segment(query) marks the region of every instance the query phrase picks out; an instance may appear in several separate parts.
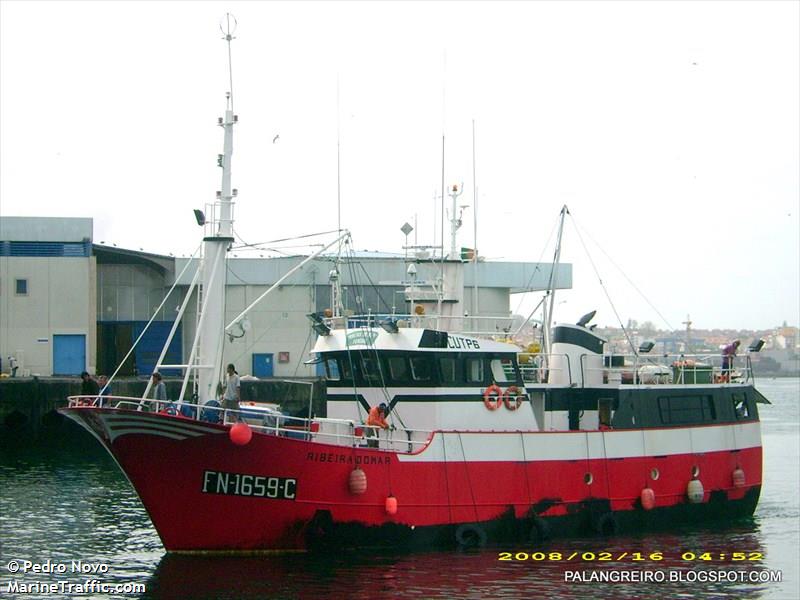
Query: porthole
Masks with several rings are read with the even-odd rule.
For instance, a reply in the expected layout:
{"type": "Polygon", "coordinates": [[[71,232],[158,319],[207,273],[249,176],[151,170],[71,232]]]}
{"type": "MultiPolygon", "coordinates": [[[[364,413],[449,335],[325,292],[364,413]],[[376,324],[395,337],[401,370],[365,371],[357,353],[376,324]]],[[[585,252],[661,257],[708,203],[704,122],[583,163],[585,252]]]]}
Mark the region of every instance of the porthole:
{"type": "Polygon", "coordinates": [[[699,466],[695,465],[692,468],[692,478],[696,478],[695,479],[699,476],[700,472],[700,470],[699,466]]]}
{"type": "Polygon", "coordinates": [[[584,476],[584,481],[586,485],[591,485],[593,482],[593,477],[591,473],[586,473],[584,476]]]}
{"type": "Polygon", "coordinates": [[[650,476],[651,480],[655,481],[659,479],[660,474],[658,469],[657,468],[653,468],[650,472],[650,476]]]}

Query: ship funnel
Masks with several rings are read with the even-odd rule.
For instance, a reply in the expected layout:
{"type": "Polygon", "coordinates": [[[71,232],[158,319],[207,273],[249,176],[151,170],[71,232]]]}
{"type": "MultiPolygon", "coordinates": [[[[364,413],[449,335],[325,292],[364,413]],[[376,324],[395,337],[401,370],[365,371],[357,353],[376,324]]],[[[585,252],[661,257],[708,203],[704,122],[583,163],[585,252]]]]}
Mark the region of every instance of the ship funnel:
{"type": "Polygon", "coordinates": [[[551,368],[550,381],[555,384],[584,386],[599,385],[603,383],[603,345],[607,342],[585,326],[564,324],[554,327],[550,362],[551,368]]]}

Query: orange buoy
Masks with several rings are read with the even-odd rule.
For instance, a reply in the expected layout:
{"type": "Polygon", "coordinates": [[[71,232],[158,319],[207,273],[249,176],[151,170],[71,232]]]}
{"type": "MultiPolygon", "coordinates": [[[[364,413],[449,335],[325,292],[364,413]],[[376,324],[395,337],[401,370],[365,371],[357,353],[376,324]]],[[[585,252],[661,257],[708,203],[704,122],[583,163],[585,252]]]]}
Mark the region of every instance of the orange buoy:
{"type": "Polygon", "coordinates": [[[499,386],[494,383],[487,387],[483,395],[483,398],[486,408],[492,411],[497,410],[503,403],[503,391],[499,386]]]}
{"type": "Polygon", "coordinates": [[[230,440],[236,445],[243,446],[249,443],[252,437],[252,430],[245,422],[238,422],[232,426],[229,432],[230,440]]]}
{"type": "Polygon", "coordinates": [[[503,393],[503,401],[507,409],[513,411],[518,409],[522,404],[524,397],[520,394],[520,390],[516,386],[512,385],[507,388],[503,393]]]}
{"type": "Polygon", "coordinates": [[[654,508],[655,504],[655,495],[653,489],[646,486],[641,492],[640,498],[643,509],[648,511],[654,508]]]}
{"type": "Polygon", "coordinates": [[[351,494],[358,495],[363,494],[367,488],[367,478],[365,473],[361,468],[357,467],[350,472],[348,483],[349,490],[351,494]]]}
{"type": "Polygon", "coordinates": [[[397,513],[398,507],[397,499],[393,495],[389,495],[385,501],[385,509],[388,515],[394,515],[397,513]]]}
{"type": "Polygon", "coordinates": [[[737,468],[732,472],[733,486],[736,488],[741,488],[745,486],[746,482],[745,473],[741,468],[737,466],[737,468]]]}

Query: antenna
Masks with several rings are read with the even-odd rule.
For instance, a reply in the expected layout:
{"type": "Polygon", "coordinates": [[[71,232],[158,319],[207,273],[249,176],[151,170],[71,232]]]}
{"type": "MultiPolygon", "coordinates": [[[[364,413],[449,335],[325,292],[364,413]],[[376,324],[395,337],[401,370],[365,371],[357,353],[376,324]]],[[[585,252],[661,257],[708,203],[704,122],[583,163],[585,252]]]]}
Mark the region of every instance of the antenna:
{"type": "Polygon", "coordinates": [[[235,190],[231,190],[231,159],[233,151],[233,125],[238,121],[238,117],[234,115],[233,106],[232,66],[231,42],[234,38],[233,34],[237,27],[237,22],[233,14],[227,13],[220,22],[220,29],[224,35],[223,39],[227,42],[229,65],[229,90],[226,95],[227,99],[227,104],[224,118],[218,119],[218,125],[224,129],[224,150],[219,163],[223,170],[222,175],[221,191],[217,193],[220,208],[219,213],[218,235],[230,237],[232,233],[233,218],[232,203],[233,197],[237,195],[235,190]]]}
{"type": "Polygon", "coordinates": [[[223,39],[227,41],[228,48],[229,70],[229,90],[228,94],[230,111],[234,111],[233,102],[232,67],[231,42],[235,38],[233,35],[238,27],[238,23],[234,15],[230,13],[226,13],[225,17],[222,18],[220,22],[220,30],[224,35],[223,39]]]}

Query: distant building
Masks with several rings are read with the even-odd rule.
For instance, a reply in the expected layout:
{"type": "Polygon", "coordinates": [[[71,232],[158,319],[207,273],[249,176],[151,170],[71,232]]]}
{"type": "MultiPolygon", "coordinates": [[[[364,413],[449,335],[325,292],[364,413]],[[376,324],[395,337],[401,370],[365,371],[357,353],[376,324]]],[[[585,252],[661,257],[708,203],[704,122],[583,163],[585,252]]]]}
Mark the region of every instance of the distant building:
{"type": "Polygon", "coordinates": [[[1,217],[0,222],[0,356],[3,361],[3,371],[8,372],[8,356],[15,356],[19,364],[18,376],[32,373],[51,374],[77,374],[96,361],[96,262],[92,252],[92,219],[1,217]]]}
{"type": "MultiPolygon", "coordinates": [[[[189,287],[195,268],[188,260],[92,243],[92,219],[0,217],[0,355],[3,359],[3,371],[8,372],[7,356],[16,356],[22,373],[76,375],[83,371],[111,374],[123,361],[137,338],[142,338],[120,368],[119,375],[148,375],[155,365],[189,287]],[[176,290],[161,304],[173,284],[176,290]]],[[[408,312],[407,292],[411,286],[415,303],[424,305],[428,315],[438,307],[430,286],[444,269],[455,270],[454,284],[445,289],[442,304],[459,330],[495,331],[501,336],[511,325],[511,294],[546,289],[552,265],[536,263],[482,262],[478,263],[414,261],[418,269],[415,281],[410,283],[404,256],[363,253],[340,268],[343,304],[348,313],[390,314],[408,312]],[[492,319],[475,319],[475,311],[492,319]]],[[[331,258],[318,257],[288,279],[248,315],[250,329],[232,331],[225,348],[224,362],[235,362],[239,373],[281,377],[316,375],[316,366],[305,364],[315,339],[305,315],[331,308],[331,258]]],[[[233,320],[248,305],[305,257],[230,258],[226,285],[227,323],[233,320]]],[[[184,364],[190,354],[198,302],[192,297],[162,364],[184,364]]],[[[572,288],[572,265],[561,264],[557,280],[561,289],[572,288]]],[[[165,372],[179,374],[180,368],[165,372]]]]}

